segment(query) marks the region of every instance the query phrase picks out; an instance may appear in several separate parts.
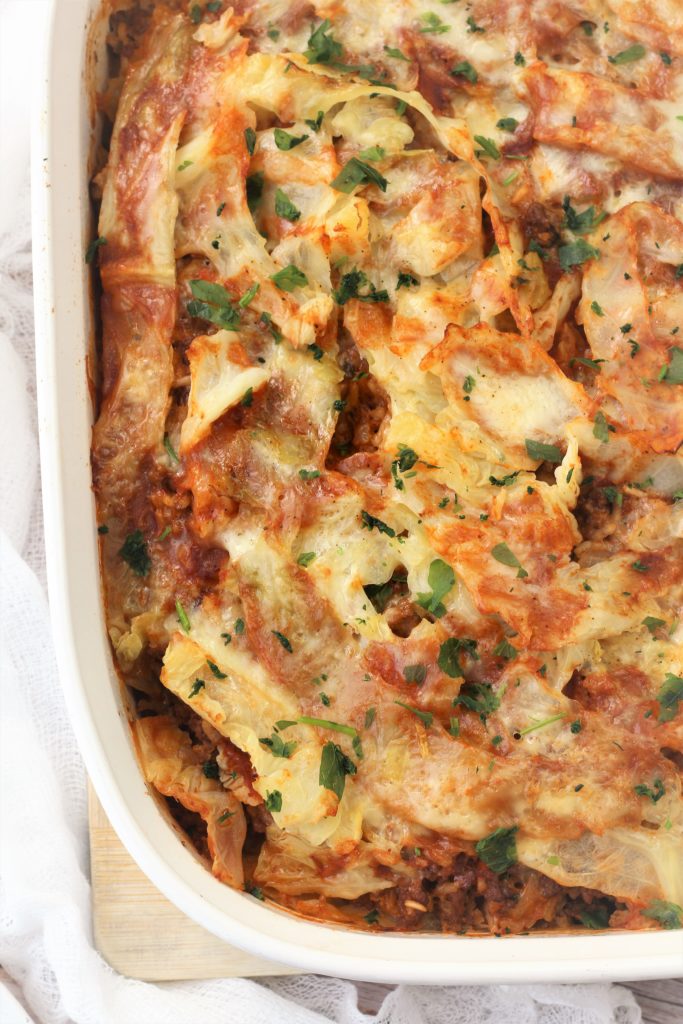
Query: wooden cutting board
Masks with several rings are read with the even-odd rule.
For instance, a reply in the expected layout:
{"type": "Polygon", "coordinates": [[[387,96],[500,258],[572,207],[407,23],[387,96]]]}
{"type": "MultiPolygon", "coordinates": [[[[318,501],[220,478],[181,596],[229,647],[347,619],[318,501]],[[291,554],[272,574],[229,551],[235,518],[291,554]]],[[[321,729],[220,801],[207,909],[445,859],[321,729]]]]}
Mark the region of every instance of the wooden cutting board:
{"type": "Polygon", "coordinates": [[[221,941],[189,919],[160,893],[137,866],[115,833],[91,786],[89,793],[89,820],[94,939],[96,946],[106,961],[120,973],[129,977],[149,981],[179,980],[293,974],[302,972],[255,957],[221,941]]]}
{"type": "MultiPolygon", "coordinates": [[[[117,971],[129,977],[150,981],[205,979],[223,977],[250,977],[302,973],[293,969],[257,958],[222,942],[193,922],[177,909],[157,890],[136,865],[118,838],[91,787],[89,794],[89,810],[94,936],[96,945],[103,956],[117,971]]],[[[683,979],[629,984],[643,1010],[643,1024],[681,1024],[683,1020],[683,979]]],[[[359,1009],[366,1013],[375,1013],[392,986],[357,983],[359,1009]]]]}

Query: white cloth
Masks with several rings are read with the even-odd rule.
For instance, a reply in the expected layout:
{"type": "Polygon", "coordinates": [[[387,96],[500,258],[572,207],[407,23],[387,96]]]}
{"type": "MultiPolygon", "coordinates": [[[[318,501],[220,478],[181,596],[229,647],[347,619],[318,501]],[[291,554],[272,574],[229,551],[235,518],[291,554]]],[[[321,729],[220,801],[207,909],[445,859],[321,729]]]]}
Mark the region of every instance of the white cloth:
{"type": "Polygon", "coordinates": [[[72,734],[57,677],[45,593],[45,562],[37,453],[27,172],[30,77],[42,72],[30,60],[47,7],[43,0],[0,0],[0,132],[3,172],[9,166],[13,171],[0,192],[0,455],[2,466],[2,499],[0,505],[0,813],[0,962],[21,993],[28,1011],[42,1024],[270,1024],[275,1020],[293,1024],[480,1024],[492,1020],[513,1024],[638,1024],[642,1017],[630,991],[609,985],[569,986],[422,988],[401,986],[388,995],[376,1017],[358,1011],[354,986],[348,982],[316,977],[273,979],[258,983],[238,979],[153,985],[123,978],[106,965],[92,944],[88,859],[85,772],[72,734]]]}

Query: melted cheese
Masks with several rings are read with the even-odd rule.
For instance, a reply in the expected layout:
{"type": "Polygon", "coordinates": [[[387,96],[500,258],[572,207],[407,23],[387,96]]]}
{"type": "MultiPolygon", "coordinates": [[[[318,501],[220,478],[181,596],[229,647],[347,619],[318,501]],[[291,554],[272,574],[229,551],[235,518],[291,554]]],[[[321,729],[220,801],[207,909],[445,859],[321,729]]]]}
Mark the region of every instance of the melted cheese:
{"type": "MultiPolygon", "coordinates": [[[[95,483],[101,519],[109,628],[120,665],[134,686],[158,700],[145,652],[161,659],[171,710],[138,721],[135,734],[148,781],[206,821],[214,872],[230,884],[243,885],[244,804],[259,808],[266,833],[252,878],[285,904],[306,913],[306,899],[378,900],[391,926],[400,926],[403,885],[444,878],[460,856],[485,894],[492,878],[479,841],[514,828],[518,861],[563,886],[594,888],[637,915],[653,898],[681,902],[682,781],[668,750],[682,750],[681,703],[664,713],[663,693],[683,672],[680,602],[683,591],[681,321],[683,315],[682,130],[678,124],[683,75],[655,53],[666,23],[677,47],[680,26],[647,4],[508,5],[346,0],[309,6],[266,0],[242,11],[204,12],[200,25],[159,5],[123,85],[106,172],[100,224],[105,359],[102,410],[94,434],[95,483]],[[220,753],[206,776],[201,745],[174,724],[179,705],[220,753]],[[642,38],[649,52],[632,61],[607,59],[642,38]],[[598,11],[614,19],[611,33],[581,29],[598,11]],[[225,767],[232,755],[243,759],[231,778],[225,767]]],[[[564,896],[541,898],[528,925],[553,919],[564,896]]]]}

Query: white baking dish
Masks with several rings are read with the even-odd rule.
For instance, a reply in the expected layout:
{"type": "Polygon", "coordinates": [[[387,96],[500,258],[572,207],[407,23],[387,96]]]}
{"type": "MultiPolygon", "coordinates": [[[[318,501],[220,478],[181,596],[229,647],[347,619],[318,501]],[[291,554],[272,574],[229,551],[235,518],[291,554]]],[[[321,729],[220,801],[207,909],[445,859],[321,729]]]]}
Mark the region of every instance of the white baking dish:
{"type": "Polygon", "coordinates": [[[101,608],[95,511],[90,488],[89,446],[92,411],[86,368],[92,324],[88,276],[83,257],[90,230],[87,165],[94,129],[88,89],[105,62],[88,56],[87,38],[100,0],[54,0],[48,51],[44,109],[37,116],[34,152],[34,248],[38,383],[44,502],[51,608],[62,683],[81,750],[99,796],[117,832],[142,869],[162,891],[189,916],[221,938],[267,958],[321,973],[382,982],[442,983],[595,981],[677,976],[683,968],[683,931],[661,932],[473,938],[452,936],[359,934],[342,928],[306,922],[220,884],[183,844],[148,791],[136,763],[127,718],[110,655],[101,608]]]}

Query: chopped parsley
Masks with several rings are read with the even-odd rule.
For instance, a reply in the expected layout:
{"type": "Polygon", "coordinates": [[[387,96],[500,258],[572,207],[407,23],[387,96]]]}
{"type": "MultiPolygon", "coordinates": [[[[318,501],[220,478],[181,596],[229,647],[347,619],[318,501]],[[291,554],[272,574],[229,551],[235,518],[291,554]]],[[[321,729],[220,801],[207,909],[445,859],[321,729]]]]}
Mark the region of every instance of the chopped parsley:
{"type": "Polygon", "coordinates": [[[239,330],[239,313],[234,307],[231,297],[227,291],[222,285],[201,279],[196,279],[189,282],[193,298],[187,305],[187,311],[190,316],[204,319],[226,330],[235,331],[239,330]]]}
{"type": "Polygon", "coordinates": [[[553,463],[561,463],[563,458],[562,452],[557,446],[548,444],[530,439],[525,439],[525,445],[527,453],[532,460],[545,461],[553,463]]]}
{"type": "Polygon", "coordinates": [[[656,630],[666,625],[665,620],[652,616],[648,616],[642,621],[642,625],[645,625],[651,635],[655,636],[656,630]]]}
{"type": "Polygon", "coordinates": [[[430,12],[421,14],[420,19],[422,26],[419,31],[424,34],[442,34],[450,31],[450,26],[444,23],[437,14],[430,12]]]}
{"type": "Polygon", "coordinates": [[[506,660],[512,660],[518,653],[518,651],[505,637],[494,647],[492,652],[494,656],[500,657],[506,660]]]}
{"type": "Polygon", "coordinates": [[[249,387],[245,392],[241,399],[240,398],[240,403],[242,406],[249,407],[253,404],[253,388],[249,387]]]}
{"type": "Polygon", "coordinates": [[[576,266],[579,266],[588,260],[597,258],[600,254],[598,250],[583,239],[579,237],[576,241],[560,246],[558,250],[558,255],[561,269],[565,272],[576,266]]]}
{"type": "Polygon", "coordinates": [[[359,152],[359,157],[365,160],[378,161],[384,159],[386,153],[384,148],[378,145],[374,145],[359,152]]]}
{"type": "Polygon", "coordinates": [[[321,128],[324,117],[324,112],[320,109],[317,114],[315,119],[305,119],[304,122],[311,130],[317,133],[321,128]]]}
{"type": "Polygon", "coordinates": [[[297,745],[295,741],[285,742],[277,732],[273,732],[271,737],[260,738],[259,743],[268,749],[273,756],[288,759],[291,757],[295,750],[297,745]]]}
{"type": "Polygon", "coordinates": [[[282,189],[277,188],[275,196],[275,209],[276,215],[291,222],[297,221],[301,217],[301,212],[291,201],[282,189]]]}
{"type": "Polygon", "coordinates": [[[410,447],[403,445],[398,445],[399,451],[397,457],[392,461],[391,468],[392,475],[396,489],[401,490],[405,489],[404,483],[399,477],[399,473],[408,474],[413,468],[419,460],[418,454],[410,447]]]}
{"type": "Polygon", "coordinates": [[[389,301],[389,295],[386,289],[378,290],[369,280],[367,276],[363,271],[356,268],[343,275],[337,289],[333,290],[332,296],[337,305],[345,305],[350,299],[355,298],[361,301],[373,303],[389,301]],[[365,288],[369,290],[361,293],[359,288],[365,288]]]}
{"type": "Polygon", "coordinates": [[[492,139],[479,135],[474,135],[474,141],[481,147],[481,151],[477,152],[476,155],[479,156],[485,155],[493,159],[498,160],[501,158],[501,153],[494,141],[492,139]]]}
{"type": "Polygon", "coordinates": [[[145,577],[149,573],[152,563],[148,551],[147,544],[140,530],[136,530],[132,533],[127,535],[124,542],[118,553],[121,558],[127,563],[135,575],[141,577],[145,577]]]}
{"type": "Polygon", "coordinates": [[[287,637],[279,631],[275,630],[271,630],[272,635],[274,635],[284,649],[289,653],[293,653],[293,649],[291,643],[287,637]]]}
{"type": "Polygon", "coordinates": [[[401,288],[415,286],[419,285],[419,280],[410,273],[406,272],[399,272],[396,287],[397,292],[401,288]]]}
{"type": "Polygon", "coordinates": [[[523,55],[520,51],[516,51],[514,57],[514,64],[517,66],[522,66],[522,67],[526,66],[526,61],[523,55]]]}
{"type": "Polygon", "coordinates": [[[217,825],[223,825],[233,817],[235,813],[229,810],[225,810],[216,820],[217,825]]]}
{"type": "Polygon", "coordinates": [[[324,744],[322,753],[319,774],[319,785],[333,792],[341,801],[345,788],[345,779],[347,775],[355,775],[357,771],[356,765],[341,749],[337,744],[330,741],[324,744]]]}
{"type": "Polygon", "coordinates": [[[641,43],[636,43],[614,55],[608,57],[608,61],[614,65],[622,65],[635,62],[643,58],[646,54],[646,49],[641,43]]]}
{"type": "Polygon", "coordinates": [[[512,485],[521,471],[517,470],[500,478],[493,476],[489,476],[489,481],[492,485],[502,487],[507,487],[512,485]]]}
{"type": "Polygon", "coordinates": [[[608,908],[597,905],[580,910],[577,915],[584,927],[594,930],[601,930],[607,928],[611,914],[608,908]]]}
{"type": "Polygon", "coordinates": [[[274,791],[266,793],[265,806],[269,812],[280,812],[282,808],[282,796],[280,791],[274,789],[274,791]]]}
{"type": "Polygon", "coordinates": [[[621,507],[623,504],[623,496],[617,487],[609,485],[601,488],[602,492],[609,504],[613,507],[621,507]]]}
{"type": "Polygon", "coordinates": [[[683,698],[683,678],[675,675],[669,672],[665,675],[665,680],[660,689],[657,696],[657,700],[660,706],[658,717],[658,722],[666,722],[670,721],[675,717],[679,710],[679,706],[683,698]]]}
{"type": "Polygon", "coordinates": [[[380,532],[392,538],[396,536],[395,530],[389,526],[380,519],[370,514],[367,511],[361,510],[362,529],[367,528],[370,532],[374,527],[380,532]]]}
{"type": "Polygon", "coordinates": [[[604,311],[597,301],[593,300],[590,307],[592,312],[596,315],[600,317],[604,317],[604,311]]]}
{"type": "Polygon", "coordinates": [[[86,250],[85,257],[85,263],[89,264],[93,263],[99,248],[107,244],[107,238],[100,236],[90,242],[86,250]]]}
{"type": "Polygon", "coordinates": [[[466,22],[468,26],[467,32],[471,34],[483,34],[486,30],[475,22],[473,17],[471,15],[466,18],[466,22]]]}
{"type": "Polygon", "coordinates": [[[460,660],[460,652],[465,652],[478,661],[478,656],[476,652],[477,640],[456,638],[451,637],[441,644],[437,661],[438,666],[449,678],[457,678],[465,676],[460,660]]]}
{"type": "Polygon", "coordinates": [[[565,214],[563,222],[563,226],[567,228],[575,234],[583,235],[592,232],[606,217],[606,213],[597,214],[593,206],[589,207],[580,213],[572,207],[569,196],[565,195],[562,202],[562,208],[565,214]]]}
{"type": "Polygon", "coordinates": [[[519,125],[519,121],[515,117],[500,118],[495,126],[500,130],[513,133],[519,125]]]}
{"type": "Polygon", "coordinates": [[[469,81],[473,85],[478,82],[478,73],[469,61],[461,61],[452,68],[450,72],[451,76],[456,77],[462,77],[469,81]]]}
{"type": "Polygon", "coordinates": [[[201,679],[196,679],[193,684],[188,694],[188,697],[191,698],[195,697],[205,686],[205,682],[201,679]]]}
{"type": "Polygon", "coordinates": [[[355,187],[360,185],[373,184],[380,188],[381,192],[386,192],[388,181],[375,169],[353,156],[345,165],[331,183],[331,187],[343,193],[351,193],[355,187]]]}
{"type": "Polygon", "coordinates": [[[223,672],[220,669],[215,663],[207,659],[207,663],[210,670],[216,679],[226,679],[227,675],[223,672]]]}
{"type": "Polygon", "coordinates": [[[369,729],[372,725],[376,715],[376,707],[371,707],[366,710],[364,722],[365,729],[369,729]]]}
{"type": "Polygon", "coordinates": [[[270,280],[272,280],[280,290],[287,292],[292,292],[299,288],[308,285],[308,280],[306,275],[293,264],[290,264],[276,273],[270,276],[270,280]]]}
{"type": "Polygon", "coordinates": [[[259,171],[249,175],[246,179],[246,195],[248,208],[253,215],[259,204],[262,196],[264,184],[264,173],[259,171]]]}
{"type": "Polygon", "coordinates": [[[644,563],[639,560],[635,560],[631,565],[634,570],[642,573],[649,572],[650,566],[644,563]]]}
{"type": "Polygon", "coordinates": [[[413,683],[419,685],[423,683],[426,677],[427,669],[424,664],[416,663],[418,664],[408,665],[404,667],[403,674],[406,682],[413,683]]]}
{"type": "Polygon", "coordinates": [[[234,631],[236,635],[242,635],[245,631],[245,624],[243,619],[239,618],[235,620],[234,631]]]}
{"type": "Polygon", "coordinates": [[[660,379],[669,384],[683,384],[683,349],[677,346],[675,346],[669,349],[670,357],[670,362],[664,366],[660,379]]]}
{"type": "Polygon", "coordinates": [[[593,434],[597,439],[603,443],[607,443],[609,440],[609,426],[605,417],[601,411],[598,411],[594,421],[593,434]]]}
{"type": "Polygon", "coordinates": [[[244,135],[246,147],[249,154],[253,155],[257,139],[255,130],[251,127],[247,127],[244,131],[244,135]]]}
{"type": "Polygon", "coordinates": [[[300,145],[310,137],[306,134],[299,136],[295,136],[280,128],[274,128],[274,139],[276,147],[282,151],[288,151],[300,145]]]}
{"type": "Polygon", "coordinates": [[[398,700],[394,700],[394,703],[409,711],[417,717],[423,724],[426,728],[430,728],[433,722],[433,714],[430,712],[421,710],[398,700]]]}
{"type": "Polygon", "coordinates": [[[634,788],[635,793],[640,796],[649,798],[654,805],[665,795],[665,788],[660,778],[655,778],[652,788],[645,784],[637,784],[634,788]]]}
{"type": "Polygon", "coordinates": [[[238,306],[241,308],[247,308],[258,293],[260,289],[260,283],[253,283],[250,287],[238,301],[238,306]]]}
{"type": "Polygon", "coordinates": [[[386,52],[388,56],[408,62],[410,62],[410,58],[405,55],[400,49],[384,45],[384,52],[386,52]]]}
{"type": "Polygon", "coordinates": [[[180,462],[173,446],[171,443],[171,439],[168,434],[164,434],[164,446],[168,454],[170,459],[174,462],[180,462]]]}
{"type": "Polygon", "coordinates": [[[577,719],[572,722],[570,726],[570,730],[574,735],[578,734],[581,730],[582,726],[580,720],[577,719]]]}
{"type": "Polygon", "coordinates": [[[507,566],[518,570],[517,575],[518,578],[524,578],[528,576],[528,572],[524,569],[518,559],[510,549],[506,543],[499,543],[491,551],[492,556],[500,563],[507,566]]]}
{"type": "Polygon", "coordinates": [[[566,717],[565,711],[537,722],[533,722],[529,725],[515,733],[515,738],[519,738],[530,733],[541,729],[566,717]]]}
{"type": "Polygon", "coordinates": [[[549,254],[540,244],[537,240],[533,239],[530,242],[528,247],[530,252],[536,253],[542,261],[546,262],[549,258],[549,254]]]}
{"type": "Polygon", "coordinates": [[[316,552],[304,552],[299,555],[297,559],[297,564],[303,567],[307,567],[315,560],[316,556],[316,552]]]}
{"type": "Polygon", "coordinates": [[[303,481],[308,481],[319,478],[321,474],[319,470],[299,469],[299,476],[303,481]]]}
{"type": "Polygon", "coordinates": [[[208,760],[202,764],[202,769],[203,775],[207,778],[217,780],[220,778],[219,765],[214,761],[208,760]]]}
{"type": "MultiPolygon", "coordinates": [[[[301,723],[342,733],[351,737],[357,736],[357,730],[352,726],[347,725],[329,720],[308,716],[302,716],[297,720],[301,723]]],[[[323,678],[327,678],[325,675],[323,678]]]]}
{"type": "Polygon", "coordinates": [[[448,594],[455,584],[455,575],[452,568],[444,560],[436,559],[431,562],[428,573],[428,582],[431,592],[418,593],[415,599],[416,603],[439,619],[446,613],[446,609],[440,601],[448,594]]]}
{"type": "Polygon", "coordinates": [[[577,363],[599,371],[601,363],[605,362],[604,358],[595,360],[587,357],[574,357],[570,359],[570,367],[577,363]]]}
{"type": "Polygon", "coordinates": [[[187,634],[189,634],[191,630],[191,626],[189,618],[182,604],[179,599],[175,599],[175,607],[178,620],[183,630],[187,634]]]}
{"type": "Polygon", "coordinates": [[[467,375],[464,380],[463,385],[463,390],[466,395],[470,395],[473,391],[476,385],[476,381],[474,377],[470,375],[467,375]]]}
{"type": "Polygon", "coordinates": [[[482,861],[493,871],[497,874],[502,874],[517,862],[516,835],[518,827],[514,826],[509,828],[499,828],[475,844],[475,851],[482,861]]]}
{"type": "Polygon", "coordinates": [[[343,54],[342,45],[335,39],[330,31],[331,27],[330,19],[324,19],[311,34],[308,40],[308,49],[304,51],[304,55],[310,64],[329,64],[338,60],[343,54]]]}
{"type": "Polygon", "coordinates": [[[656,921],[666,929],[678,929],[683,927],[683,908],[677,904],[668,901],[658,900],[654,900],[642,911],[642,915],[656,921]]]}
{"type": "Polygon", "coordinates": [[[500,698],[489,683],[464,683],[459,693],[452,703],[453,707],[461,706],[478,714],[481,721],[485,723],[487,717],[495,712],[500,706],[500,698]]]}

